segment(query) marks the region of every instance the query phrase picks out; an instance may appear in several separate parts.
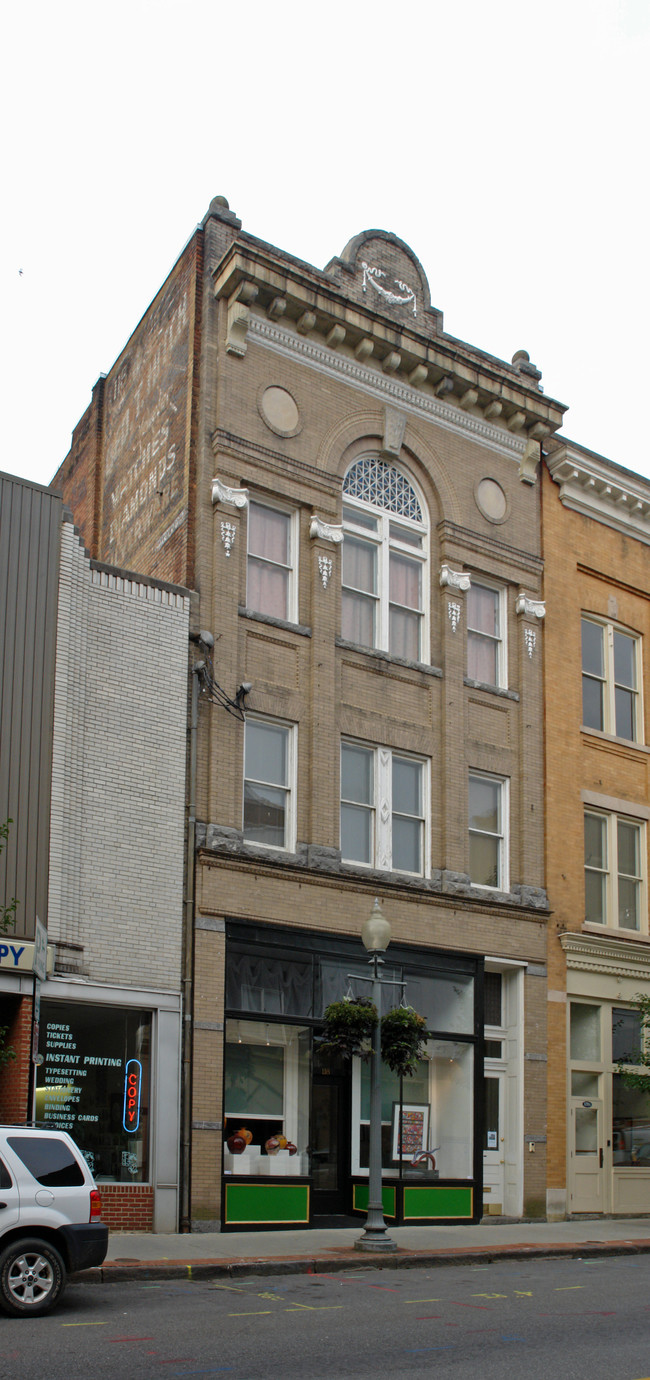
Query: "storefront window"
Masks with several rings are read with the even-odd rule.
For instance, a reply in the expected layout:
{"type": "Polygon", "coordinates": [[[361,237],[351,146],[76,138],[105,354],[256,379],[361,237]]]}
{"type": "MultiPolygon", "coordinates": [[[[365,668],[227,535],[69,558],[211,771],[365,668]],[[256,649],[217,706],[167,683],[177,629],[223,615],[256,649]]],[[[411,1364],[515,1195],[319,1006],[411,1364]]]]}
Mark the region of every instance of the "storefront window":
{"type": "Polygon", "coordinates": [[[472,1034],[474,1029],[474,981],[471,976],[446,974],[432,976],[407,974],[408,978],[407,994],[409,1002],[426,1019],[428,1028],[453,1034],[472,1034]]]}
{"type": "Polygon", "coordinates": [[[571,1058],[581,1062],[599,1061],[601,1057],[600,1016],[600,1007],[596,1005],[590,1005],[572,1002],[570,1012],[570,1036],[571,1058]]]}
{"type": "Polygon", "coordinates": [[[650,1168],[650,1098],[647,1093],[625,1086],[621,1075],[614,1073],[612,1081],[613,1093],[612,1143],[613,1147],[613,1162],[616,1167],[626,1166],[650,1168]]]}
{"type": "Polygon", "coordinates": [[[148,1147],[151,1029],[151,1013],[120,1008],[88,1006],[82,1004],[42,1001],[39,1050],[44,1062],[37,1067],[36,1120],[39,1125],[68,1131],[80,1147],[97,1182],[145,1183],[149,1178],[148,1147]]]}
{"type": "Polygon", "coordinates": [[[300,961],[240,951],[231,945],[228,956],[226,1005],[231,1009],[254,1013],[300,1017],[312,1015],[312,965],[310,960],[300,961]]]}
{"type": "Polygon", "coordinates": [[[299,1175],[308,1173],[310,1082],[310,1031],[304,1027],[255,1021],[229,1020],[226,1025],[224,1106],[225,1122],[224,1147],[224,1173],[229,1174],[299,1175]]]}
{"type": "Polygon", "coordinates": [[[613,1062],[622,1062],[633,1064],[640,1062],[641,1036],[641,1014],[639,1010],[623,1008],[612,1008],[612,1056],[613,1062]]]}
{"type": "MultiPolygon", "coordinates": [[[[361,958],[358,962],[333,957],[318,960],[317,968],[315,1008],[314,1015],[321,1017],[329,1003],[341,1000],[344,993],[350,992],[353,996],[370,997],[367,967],[361,958]]],[[[402,969],[385,962],[382,968],[381,1015],[393,1008],[400,1000],[402,989],[400,982],[402,975],[402,969]]]]}
{"type": "MultiPolygon", "coordinates": [[[[473,1046],[460,1042],[430,1040],[427,1046],[427,1058],[420,1063],[414,1077],[401,1080],[382,1064],[382,1165],[386,1173],[411,1178],[471,1178],[473,1159],[473,1046]],[[435,1156],[435,1167],[427,1156],[431,1154],[435,1156]]],[[[353,1124],[359,1128],[353,1142],[353,1173],[364,1173],[369,1167],[370,1070],[368,1065],[356,1060],[353,1072],[353,1124]]]]}

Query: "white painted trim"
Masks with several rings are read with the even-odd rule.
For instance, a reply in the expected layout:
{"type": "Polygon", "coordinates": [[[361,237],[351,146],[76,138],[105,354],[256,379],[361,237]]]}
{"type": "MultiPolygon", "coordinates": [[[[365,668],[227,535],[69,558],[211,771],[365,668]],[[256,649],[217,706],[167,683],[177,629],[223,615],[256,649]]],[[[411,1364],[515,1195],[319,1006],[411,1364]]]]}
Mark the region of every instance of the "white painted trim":
{"type": "Polygon", "coordinates": [[[577,448],[569,445],[545,457],[552,478],[560,488],[560,500],[565,506],[650,545],[650,488],[642,476],[621,471],[604,458],[586,454],[577,448]]]}

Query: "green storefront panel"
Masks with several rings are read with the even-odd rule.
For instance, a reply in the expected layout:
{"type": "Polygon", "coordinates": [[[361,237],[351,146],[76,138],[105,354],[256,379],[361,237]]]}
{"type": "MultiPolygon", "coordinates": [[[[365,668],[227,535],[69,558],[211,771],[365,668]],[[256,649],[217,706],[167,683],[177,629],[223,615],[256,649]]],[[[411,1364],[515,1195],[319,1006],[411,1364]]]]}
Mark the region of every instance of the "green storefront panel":
{"type": "MultiPolygon", "coordinates": [[[[396,1214],[396,1189],[391,1186],[383,1185],[382,1190],[382,1198],[384,1216],[395,1218],[396,1214]]],[[[353,1210],[367,1212],[369,1195],[369,1189],[367,1184],[355,1184],[353,1190],[353,1210]]]]}
{"type": "Polygon", "coordinates": [[[306,1224],[309,1220],[309,1186],[305,1184],[271,1184],[227,1183],[225,1193],[225,1221],[226,1225],[270,1224],[306,1224]]]}
{"type": "Polygon", "coordinates": [[[473,1187],[420,1186],[412,1187],[405,1186],[403,1196],[403,1213],[404,1221],[418,1219],[461,1218],[471,1219],[473,1212],[473,1187]]]}

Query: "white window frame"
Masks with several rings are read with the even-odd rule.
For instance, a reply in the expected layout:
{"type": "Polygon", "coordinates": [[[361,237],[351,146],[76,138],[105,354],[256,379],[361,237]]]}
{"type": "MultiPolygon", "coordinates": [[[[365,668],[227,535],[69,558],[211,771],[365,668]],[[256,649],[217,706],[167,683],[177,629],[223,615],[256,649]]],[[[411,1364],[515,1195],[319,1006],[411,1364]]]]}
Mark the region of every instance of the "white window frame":
{"type": "Polygon", "coordinates": [[[340,839],[342,861],[354,866],[388,871],[399,870],[393,868],[392,853],[393,820],[392,795],[393,763],[395,759],[416,763],[421,769],[422,815],[409,818],[419,818],[421,826],[421,860],[422,870],[418,872],[407,872],[400,869],[400,875],[428,877],[430,873],[430,764],[429,760],[407,752],[377,746],[345,737],[341,742],[341,759],[345,746],[368,752],[373,759],[373,784],[372,799],[367,806],[361,806],[358,802],[344,801],[341,794],[341,805],[350,804],[367,809],[372,818],[371,837],[371,859],[367,862],[345,857],[344,838],[340,839]]]}
{"type": "Polygon", "coordinates": [[[587,918],[587,908],[585,895],[585,925],[598,931],[609,930],[639,935],[648,933],[647,884],[647,842],[645,821],[634,816],[617,812],[585,807],[584,817],[594,817],[605,821],[606,863],[604,868],[587,865],[585,844],[584,872],[605,877],[605,917],[603,922],[587,918]],[[620,925],[618,918],[619,896],[619,878],[627,878],[630,874],[620,873],[618,865],[618,822],[633,826],[638,830],[639,874],[630,878],[638,884],[638,910],[639,924],[637,928],[620,925]]]}
{"type": "MultiPolygon", "coordinates": [[[[505,587],[491,581],[487,578],[470,575],[470,589],[467,594],[466,611],[466,628],[469,650],[469,633],[473,634],[497,645],[495,688],[507,688],[508,682],[507,633],[507,597],[505,587]],[[476,588],[486,589],[497,595],[498,603],[497,608],[498,626],[499,630],[497,636],[486,634],[471,626],[470,619],[471,593],[476,588]]],[[[492,684],[492,682],[479,681],[480,684],[492,684]]]]}
{"type": "Polygon", "coordinates": [[[244,841],[272,852],[295,852],[296,844],[296,793],[297,771],[297,725],[269,717],[248,714],[246,718],[246,728],[249,724],[264,725],[281,729],[286,735],[286,756],[287,778],[286,784],[274,782],[263,782],[261,778],[246,776],[246,738],[244,740],[242,812],[242,827],[244,841]],[[284,843],[280,845],[262,842],[252,838],[246,834],[245,818],[247,781],[258,782],[276,789],[284,790],[286,803],[285,812],[284,843]]]}
{"type": "Polygon", "coordinates": [[[421,523],[348,494],[343,493],[343,522],[344,534],[348,534],[375,547],[377,588],[374,595],[376,608],[373,650],[380,650],[399,657],[399,653],[390,653],[390,552],[421,562],[421,607],[419,611],[419,654],[416,661],[427,664],[430,658],[429,607],[429,531],[427,507],[410,474],[398,465],[390,466],[408,482],[416,496],[423,516],[421,523]],[[422,540],[419,548],[390,534],[391,526],[416,533],[422,540]],[[363,515],[372,516],[376,521],[376,531],[371,531],[363,521],[363,515]],[[354,523],[354,509],[359,512],[360,520],[354,523]]]}
{"type": "Polygon", "coordinates": [[[617,733],[615,692],[616,688],[614,665],[614,634],[618,633],[627,638],[635,645],[635,658],[636,684],[633,688],[627,686],[621,687],[635,696],[634,703],[635,713],[634,736],[630,739],[624,737],[621,741],[628,741],[643,745],[644,741],[644,721],[642,691],[643,681],[642,658],[642,640],[640,635],[621,624],[582,613],[581,618],[581,634],[583,622],[603,629],[604,663],[604,677],[598,677],[593,672],[585,670],[581,652],[582,685],[586,679],[602,684],[603,688],[603,729],[595,728],[584,723],[584,714],[582,710],[583,730],[589,733],[604,733],[612,737],[622,737],[617,733]]]}
{"type": "Polygon", "coordinates": [[[468,776],[468,839],[472,836],[496,838],[498,842],[497,850],[498,870],[498,884],[494,887],[484,883],[476,882],[470,877],[471,885],[480,890],[490,892],[508,893],[510,888],[509,865],[510,803],[510,783],[509,778],[470,768],[468,776]],[[489,781],[500,787],[500,831],[496,833],[474,829],[469,824],[471,783],[473,779],[489,781]]]}
{"type": "Polygon", "coordinates": [[[246,577],[247,583],[246,606],[253,612],[259,613],[266,617],[278,618],[280,621],[298,623],[298,557],[299,539],[298,512],[289,508],[260,497],[249,498],[247,530],[247,560],[246,577]],[[289,559],[286,564],[272,561],[272,559],[259,556],[250,550],[251,512],[253,508],[266,510],[278,513],[289,520],[289,559]],[[282,617],[267,610],[258,608],[249,596],[250,584],[250,564],[252,560],[265,561],[270,567],[274,566],[287,572],[287,605],[286,616],[282,617]]]}

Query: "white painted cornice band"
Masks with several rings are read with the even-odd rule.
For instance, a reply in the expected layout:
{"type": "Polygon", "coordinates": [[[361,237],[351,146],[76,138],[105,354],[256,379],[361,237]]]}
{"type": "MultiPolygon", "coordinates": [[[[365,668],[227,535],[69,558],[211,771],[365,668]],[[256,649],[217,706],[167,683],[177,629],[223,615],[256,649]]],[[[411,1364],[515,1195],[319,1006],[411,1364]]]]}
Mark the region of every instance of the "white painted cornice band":
{"type": "Polygon", "coordinates": [[[650,977],[650,946],[635,941],[621,940],[607,935],[595,936],[578,932],[566,932],[558,937],[566,955],[567,967],[573,970],[587,971],[647,981],[650,977]]]}
{"type": "Polygon", "coordinates": [[[566,446],[545,456],[550,475],[560,488],[560,499],[565,506],[582,513],[650,545],[650,486],[642,477],[620,472],[604,459],[586,455],[572,447],[566,446]]]}

